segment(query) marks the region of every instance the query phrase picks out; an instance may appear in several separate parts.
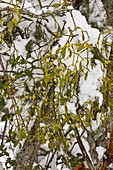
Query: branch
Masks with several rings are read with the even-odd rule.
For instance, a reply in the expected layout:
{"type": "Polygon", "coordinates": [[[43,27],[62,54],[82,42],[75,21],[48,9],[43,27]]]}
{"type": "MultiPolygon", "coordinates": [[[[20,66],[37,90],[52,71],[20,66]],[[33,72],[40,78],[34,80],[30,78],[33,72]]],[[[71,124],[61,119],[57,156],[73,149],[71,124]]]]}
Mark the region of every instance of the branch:
{"type": "Polygon", "coordinates": [[[1,145],[3,145],[4,141],[5,134],[7,126],[7,121],[5,121],[4,129],[3,132],[1,145]]]}
{"type": "Polygon", "coordinates": [[[52,161],[57,150],[55,148],[55,150],[52,155],[47,165],[46,166],[45,170],[47,170],[49,167],[52,161]]]}
{"type": "Polygon", "coordinates": [[[95,170],[89,157],[85,148],[81,139],[77,128],[75,128],[76,137],[77,141],[82,153],[86,160],[88,166],[90,170],[95,170]]]}
{"type": "Polygon", "coordinates": [[[113,123],[112,123],[110,135],[110,139],[109,139],[107,148],[106,153],[107,159],[104,159],[103,163],[100,167],[99,170],[106,170],[107,166],[113,161],[113,123]]]}

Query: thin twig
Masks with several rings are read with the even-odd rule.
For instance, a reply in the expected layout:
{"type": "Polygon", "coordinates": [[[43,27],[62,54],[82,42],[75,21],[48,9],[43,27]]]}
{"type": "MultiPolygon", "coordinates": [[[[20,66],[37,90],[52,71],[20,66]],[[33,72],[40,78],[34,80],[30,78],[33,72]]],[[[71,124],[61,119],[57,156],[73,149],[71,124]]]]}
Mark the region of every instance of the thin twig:
{"type": "Polygon", "coordinates": [[[7,126],[7,121],[5,121],[5,124],[3,132],[1,145],[2,146],[4,142],[4,139],[7,126]]]}

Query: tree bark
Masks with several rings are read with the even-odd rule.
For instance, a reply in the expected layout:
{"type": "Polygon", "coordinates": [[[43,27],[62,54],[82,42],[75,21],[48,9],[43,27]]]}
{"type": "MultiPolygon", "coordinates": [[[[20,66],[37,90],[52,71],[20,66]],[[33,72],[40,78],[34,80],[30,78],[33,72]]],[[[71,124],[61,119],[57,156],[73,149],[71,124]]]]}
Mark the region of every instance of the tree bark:
{"type": "Polygon", "coordinates": [[[107,148],[106,153],[107,159],[104,159],[103,163],[100,167],[99,170],[106,170],[106,169],[108,166],[113,160],[113,123],[112,123],[110,135],[110,139],[109,139],[107,148]]]}
{"type": "Polygon", "coordinates": [[[106,25],[109,25],[113,27],[113,0],[101,0],[104,5],[104,7],[106,11],[107,17],[107,21],[106,25]]]}
{"type": "Polygon", "coordinates": [[[39,121],[37,120],[36,119],[30,133],[30,138],[26,139],[26,140],[21,151],[18,153],[17,153],[16,157],[17,165],[12,169],[15,170],[27,170],[31,168],[32,169],[33,164],[35,160],[36,156],[40,146],[40,144],[37,139],[37,129],[39,126],[39,121]]]}

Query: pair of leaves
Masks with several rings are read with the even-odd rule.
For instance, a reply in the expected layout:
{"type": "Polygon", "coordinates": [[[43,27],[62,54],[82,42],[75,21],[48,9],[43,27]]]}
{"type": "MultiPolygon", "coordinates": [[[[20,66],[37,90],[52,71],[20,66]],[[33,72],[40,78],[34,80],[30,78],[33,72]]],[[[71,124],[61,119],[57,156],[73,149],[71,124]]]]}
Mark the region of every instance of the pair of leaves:
{"type": "Polygon", "coordinates": [[[16,19],[17,18],[12,17],[14,18],[8,23],[8,31],[11,32],[12,32],[14,26],[18,27],[18,23],[16,19]]]}
{"type": "Polygon", "coordinates": [[[13,13],[14,11],[17,15],[18,19],[18,21],[17,20],[14,16],[12,19],[8,24],[8,31],[11,32],[12,32],[14,26],[17,27],[18,27],[18,22],[19,20],[21,23],[22,19],[20,13],[20,12],[17,8],[17,6],[15,6],[13,10],[13,13]]]}

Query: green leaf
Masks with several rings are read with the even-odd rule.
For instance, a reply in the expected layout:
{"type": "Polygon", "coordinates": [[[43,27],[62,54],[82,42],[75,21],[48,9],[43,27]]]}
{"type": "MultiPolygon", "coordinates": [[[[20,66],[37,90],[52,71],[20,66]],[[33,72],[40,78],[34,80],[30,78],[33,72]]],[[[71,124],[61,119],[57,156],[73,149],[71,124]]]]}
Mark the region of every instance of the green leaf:
{"type": "Polygon", "coordinates": [[[97,47],[93,47],[92,54],[94,54],[93,58],[94,60],[98,60],[102,62],[103,65],[105,62],[105,58],[104,57],[97,47]]]}
{"type": "Polygon", "coordinates": [[[5,101],[3,97],[0,97],[0,109],[1,111],[6,104],[5,101]]]}
{"type": "Polygon", "coordinates": [[[6,114],[2,116],[1,121],[5,121],[9,119],[9,115],[7,114],[6,114]]]}
{"type": "Polygon", "coordinates": [[[60,88],[64,87],[63,86],[64,82],[63,78],[60,78],[60,88]]]}
{"type": "Polygon", "coordinates": [[[0,79],[0,87],[1,89],[4,85],[3,81],[4,80],[0,79]]]}
{"type": "Polygon", "coordinates": [[[60,49],[59,47],[56,51],[55,55],[57,56],[60,50],[60,49]]]}
{"type": "Polygon", "coordinates": [[[25,138],[26,138],[26,134],[24,130],[22,128],[18,134],[18,139],[21,140],[25,138]]]}
{"type": "Polygon", "coordinates": [[[45,73],[44,77],[44,81],[46,85],[47,85],[47,84],[49,80],[49,78],[48,73],[45,73]]]}
{"type": "Polygon", "coordinates": [[[16,18],[13,17],[12,21],[15,26],[17,27],[18,26],[18,22],[17,22],[16,18]]]}
{"type": "Polygon", "coordinates": [[[67,46],[66,43],[62,49],[62,53],[61,51],[62,58],[65,58],[66,52],[66,48],[67,46]]]}
{"type": "Polygon", "coordinates": [[[85,38],[84,33],[82,30],[82,40],[84,41],[85,38]]]}
{"type": "Polygon", "coordinates": [[[74,168],[76,164],[76,162],[74,161],[72,161],[71,164],[72,167],[74,168]]]}
{"type": "Polygon", "coordinates": [[[12,40],[10,33],[7,31],[4,35],[4,40],[8,47],[9,46],[10,47],[11,46],[13,41],[12,40]]]}
{"type": "Polygon", "coordinates": [[[17,65],[19,64],[20,56],[17,56],[17,58],[12,58],[7,61],[11,64],[12,68],[13,68],[17,65]]]}
{"type": "Polygon", "coordinates": [[[78,47],[77,52],[79,52],[84,49],[84,44],[82,44],[78,47]]]}
{"type": "Polygon", "coordinates": [[[32,77],[32,73],[29,69],[25,69],[24,73],[25,73],[26,76],[31,77],[32,77]]]}
{"type": "Polygon", "coordinates": [[[113,111],[113,100],[111,98],[109,101],[110,106],[110,110],[113,111]]]}
{"type": "Polygon", "coordinates": [[[10,115],[10,113],[6,114],[8,113],[5,114],[2,116],[1,121],[5,121],[8,120],[13,121],[13,116],[15,116],[11,113],[10,115]]]}
{"type": "Polygon", "coordinates": [[[22,19],[22,18],[19,10],[17,9],[16,11],[18,18],[21,23],[22,19]]]}
{"type": "Polygon", "coordinates": [[[65,78],[66,84],[68,84],[69,78],[68,74],[66,72],[65,78]]]}
{"type": "Polygon", "coordinates": [[[85,78],[84,79],[86,80],[88,76],[88,70],[85,74],[85,78]]]}
{"type": "Polygon", "coordinates": [[[17,109],[16,114],[20,115],[22,111],[22,107],[21,109],[17,109]]]}
{"type": "Polygon", "coordinates": [[[17,104],[12,104],[10,108],[11,111],[16,105],[17,104]]]}
{"type": "Polygon", "coordinates": [[[78,42],[72,45],[76,46],[78,46],[82,45],[78,42]]]}
{"type": "Polygon", "coordinates": [[[26,45],[25,47],[28,52],[30,52],[32,48],[33,42],[34,41],[30,40],[29,41],[26,45]]]}
{"type": "Polygon", "coordinates": [[[92,45],[87,43],[86,48],[90,48],[88,49],[93,50],[93,46],[92,45]]]}
{"type": "Polygon", "coordinates": [[[58,129],[62,129],[62,128],[61,124],[56,124],[56,126],[58,129]]]}
{"type": "Polygon", "coordinates": [[[37,165],[32,169],[35,170],[39,170],[40,169],[39,165],[37,165]]]}
{"type": "Polygon", "coordinates": [[[55,4],[53,4],[52,7],[57,8],[61,6],[63,4],[57,3],[55,4]]]}
{"type": "Polygon", "coordinates": [[[66,104],[65,106],[65,112],[67,113],[68,112],[68,108],[66,104]]]}
{"type": "Polygon", "coordinates": [[[11,20],[8,24],[8,31],[11,32],[12,32],[13,28],[14,25],[12,21],[11,20]]]}
{"type": "Polygon", "coordinates": [[[72,82],[72,84],[76,84],[78,82],[79,78],[79,72],[77,72],[72,82]]]}
{"type": "Polygon", "coordinates": [[[11,160],[10,164],[11,162],[11,165],[17,165],[17,161],[15,160],[11,160]]]}

